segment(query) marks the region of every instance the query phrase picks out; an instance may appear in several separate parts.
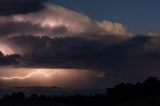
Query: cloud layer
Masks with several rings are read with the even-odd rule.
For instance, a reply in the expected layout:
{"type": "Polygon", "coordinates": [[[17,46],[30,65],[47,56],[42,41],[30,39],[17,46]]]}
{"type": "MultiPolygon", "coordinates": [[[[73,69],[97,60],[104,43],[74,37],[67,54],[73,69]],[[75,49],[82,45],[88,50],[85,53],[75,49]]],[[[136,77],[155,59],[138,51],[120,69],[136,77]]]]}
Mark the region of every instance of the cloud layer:
{"type": "Polygon", "coordinates": [[[138,64],[144,65],[150,63],[150,61],[154,61],[157,62],[159,50],[159,40],[160,38],[157,36],[147,36],[141,35],[125,39],[121,39],[118,37],[108,37],[100,39],[95,39],[76,37],[53,38],[45,37],[47,36],[41,37],[28,35],[20,35],[22,36],[18,36],[10,37],[4,40],[4,44],[5,43],[17,53],[22,54],[23,59],[22,57],[23,62],[28,62],[29,64],[42,65],[42,66],[46,64],[52,66],[62,66],[79,67],[94,68],[98,67],[105,68],[109,67],[116,68],[115,65],[119,65],[119,67],[124,68],[130,68],[135,65],[138,64]]]}
{"type": "Polygon", "coordinates": [[[160,74],[159,70],[160,66],[160,53],[159,46],[160,36],[151,36],[137,35],[137,36],[125,39],[121,39],[118,37],[104,38],[100,39],[95,39],[76,37],[52,38],[45,36],[41,37],[28,35],[22,35],[20,36],[16,36],[7,38],[5,42],[18,53],[22,54],[21,56],[17,55],[6,56],[2,55],[2,62],[1,66],[8,65],[16,66],[21,67],[31,67],[42,68],[40,67],[46,68],[50,67],[51,68],[70,68],[83,69],[87,69],[99,72],[108,72],[106,77],[103,73],[99,76],[104,76],[102,81],[107,81],[108,84],[111,85],[116,82],[122,81],[136,81],[141,80],[146,77],[151,75],[155,76],[159,76],[160,74]]]}
{"type": "Polygon", "coordinates": [[[87,16],[73,11],[56,5],[50,4],[47,4],[49,3],[43,5],[46,7],[37,12],[25,14],[20,13],[19,15],[3,16],[0,17],[0,35],[3,36],[11,36],[15,35],[28,34],[40,36],[48,36],[52,37],[59,36],[57,37],[72,36],[81,36],[86,37],[96,35],[102,36],[107,35],[127,35],[126,27],[123,25],[119,23],[114,23],[105,20],[101,22],[94,20],[93,20],[87,16]]]}

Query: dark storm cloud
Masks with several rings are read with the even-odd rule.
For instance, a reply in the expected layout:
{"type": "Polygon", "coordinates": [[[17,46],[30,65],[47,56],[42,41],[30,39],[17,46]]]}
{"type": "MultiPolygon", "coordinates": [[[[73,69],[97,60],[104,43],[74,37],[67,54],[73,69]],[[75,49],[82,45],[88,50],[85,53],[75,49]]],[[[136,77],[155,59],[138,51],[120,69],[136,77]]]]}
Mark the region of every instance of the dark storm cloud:
{"type": "Polygon", "coordinates": [[[38,24],[36,25],[30,24],[32,23],[24,22],[5,22],[7,23],[0,24],[0,35],[2,36],[11,35],[24,33],[28,33],[28,34],[37,32],[38,30],[40,34],[41,33],[46,29],[41,28],[38,24]]]}
{"type": "Polygon", "coordinates": [[[43,8],[44,8],[42,3],[46,1],[47,0],[0,0],[0,16],[12,15],[17,14],[23,14],[31,12],[35,12],[41,10],[43,8]]]}
{"type": "Polygon", "coordinates": [[[12,48],[17,49],[21,49],[19,52],[23,54],[23,62],[28,62],[25,64],[30,64],[42,66],[48,65],[49,66],[77,67],[84,68],[99,68],[113,70],[125,71],[134,69],[138,71],[144,68],[148,70],[148,67],[159,67],[159,54],[160,52],[158,47],[156,47],[158,42],[154,41],[159,37],[141,36],[137,36],[126,39],[115,38],[113,37],[109,38],[95,39],[85,38],[75,37],[53,38],[46,37],[24,36],[20,36],[16,37],[12,37],[8,39],[7,40],[7,44],[9,44],[12,48]],[[148,64],[147,66],[145,65],[148,64]]]}
{"type": "Polygon", "coordinates": [[[98,60],[100,60],[104,61],[104,56],[106,60],[107,59],[106,55],[108,54],[104,55],[109,49],[109,45],[114,43],[118,43],[124,40],[121,40],[123,39],[111,37],[99,39],[82,38],[78,37],[73,37],[55,38],[51,39],[51,38],[45,36],[41,37],[29,36],[18,36],[16,37],[11,37],[5,40],[6,45],[7,44],[16,51],[17,50],[19,50],[19,53],[24,54],[24,58],[22,59],[27,59],[27,63],[29,61],[34,64],[45,65],[45,64],[49,65],[68,66],[75,66],[80,67],[84,66],[85,67],[91,67],[92,63],[95,65],[93,65],[94,67],[98,63],[98,60]],[[97,63],[94,62],[96,62],[97,60],[97,63]]]}
{"type": "Polygon", "coordinates": [[[10,55],[6,55],[6,56],[2,54],[4,53],[0,52],[0,66],[4,66],[13,65],[18,65],[19,64],[18,60],[21,56],[17,54],[10,55]]]}
{"type": "Polygon", "coordinates": [[[149,36],[139,35],[132,37],[123,39],[118,37],[112,36],[112,34],[109,38],[109,35],[106,37],[91,39],[92,38],[76,37],[50,38],[46,36],[38,37],[40,36],[24,35],[16,36],[10,37],[4,40],[7,45],[17,51],[16,53],[20,53],[22,56],[17,59],[19,63],[18,65],[22,67],[45,67],[50,68],[48,67],[69,68],[81,68],[93,70],[97,70],[99,72],[107,72],[104,74],[102,73],[100,76],[107,80],[119,82],[120,81],[135,81],[142,80],[144,77],[153,75],[156,76],[160,76],[159,67],[160,69],[160,43],[159,45],[160,37],[158,36],[149,36]]]}
{"type": "Polygon", "coordinates": [[[9,22],[1,23],[0,26],[0,33],[1,37],[4,36],[11,35],[11,36],[15,35],[26,34],[34,34],[35,36],[38,35],[36,36],[41,35],[49,35],[47,34],[54,35],[61,35],[62,33],[62,36],[65,32],[67,34],[68,32],[66,27],[62,25],[60,26],[56,26],[52,28],[50,27],[43,27],[39,24],[34,24],[27,22],[20,22],[16,21],[18,22],[9,22]]]}

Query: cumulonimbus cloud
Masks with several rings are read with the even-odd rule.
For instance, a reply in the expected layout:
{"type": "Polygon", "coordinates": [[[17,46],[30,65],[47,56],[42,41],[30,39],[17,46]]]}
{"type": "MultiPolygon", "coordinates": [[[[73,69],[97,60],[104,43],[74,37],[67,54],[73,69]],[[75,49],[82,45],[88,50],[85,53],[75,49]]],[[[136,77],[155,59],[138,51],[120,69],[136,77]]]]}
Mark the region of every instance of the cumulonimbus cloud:
{"type": "Polygon", "coordinates": [[[15,15],[7,16],[1,16],[0,19],[0,32],[1,36],[5,36],[9,35],[9,36],[25,34],[29,34],[33,35],[44,36],[44,35],[52,37],[71,36],[75,36],[79,35],[80,36],[99,35],[128,35],[127,30],[127,28],[122,24],[118,23],[114,23],[105,20],[101,22],[94,20],[93,20],[89,17],[83,14],[64,8],[63,7],[51,4],[45,4],[45,8],[37,12],[32,13],[15,15]]]}

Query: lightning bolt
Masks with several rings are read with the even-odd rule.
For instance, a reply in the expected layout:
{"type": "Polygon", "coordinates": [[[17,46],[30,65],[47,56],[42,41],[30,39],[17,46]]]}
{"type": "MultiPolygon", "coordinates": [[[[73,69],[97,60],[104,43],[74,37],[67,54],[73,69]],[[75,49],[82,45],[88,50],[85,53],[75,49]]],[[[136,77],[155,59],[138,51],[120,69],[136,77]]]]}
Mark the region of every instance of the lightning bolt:
{"type": "Polygon", "coordinates": [[[43,75],[45,77],[50,77],[54,74],[52,73],[49,74],[41,71],[34,71],[36,72],[32,72],[27,75],[22,77],[18,76],[10,77],[0,77],[1,80],[22,80],[33,77],[35,75],[43,75]]]}

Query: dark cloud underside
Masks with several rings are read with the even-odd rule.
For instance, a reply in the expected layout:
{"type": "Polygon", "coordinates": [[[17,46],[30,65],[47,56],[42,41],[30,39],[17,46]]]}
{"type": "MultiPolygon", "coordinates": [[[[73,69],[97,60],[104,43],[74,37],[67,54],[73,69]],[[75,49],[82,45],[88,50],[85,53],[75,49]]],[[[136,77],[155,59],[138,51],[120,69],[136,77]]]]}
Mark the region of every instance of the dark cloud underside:
{"type": "Polygon", "coordinates": [[[15,37],[11,37],[7,40],[7,44],[9,44],[12,48],[17,49],[21,49],[21,54],[23,51],[23,57],[21,61],[26,62],[25,64],[31,64],[37,66],[43,66],[47,65],[49,66],[70,67],[92,68],[101,68],[113,70],[132,70],[133,68],[136,70],[144,69],[144,67],[148,67],[146,65],[147,63],[149,68],[150,67],[154,66],[155,68],[160,66],[159,65],[160,59],[159,60],[160,54],[159,56],[160,50],[155,46],[154,42],[155,43],[154,39],[156,39],[159,37],[138,36],[134,37],[124,40],[120,40],[120,38],[111,38],[93,39],[76,37],[54,38],[45,37],[25,36],[19,36],[15,37]],[[151,46],[154,46],[155,48],[151,48],[151,46]]]}
{"type": "Polygon", "coordinates": [[[69,68],[84,69],[95,70],[98,72],[106,72],[106,74],[101,74],[104,75],[104,79],[111,81],[119,81],[127,79],[132,81],[137,80],[142,80],[143,77],[154,75],[159,76],[160,74],[159,70],[160,66],[160,51],[159,46],[160,36],[145,36],[139,35],[125,39],[121,39],[118,37],[112,37],[114,36],[108,37],[91,39],[91,38],[74,37],[52,38],[45,36],[40,37],[36,36],[28,35],[21,35],[7,38],[4,42],[10,47],[22,54],[21,56],[17,55],[5,56],[1,54],[0,59],[1,66],[8,66],[13,65],[11,66],[25,67],[48,68],[69,68]]]}
{"type": "Polygon", "coordinates": [[[0,52],[0,66],[4,66],[17,65],[19,64],[18,60],[20,57],[20,55],[16,54],[5,56],[0,52]]]}
{"type": "Polygon", "coordinates": [[[43,6],[42,2],[47,1],[45,0],[0,0],[0,16],[12,15],[19,14],[23,14],[31,12],[35,12],[40,10],[45,7],[43,6]]]}

